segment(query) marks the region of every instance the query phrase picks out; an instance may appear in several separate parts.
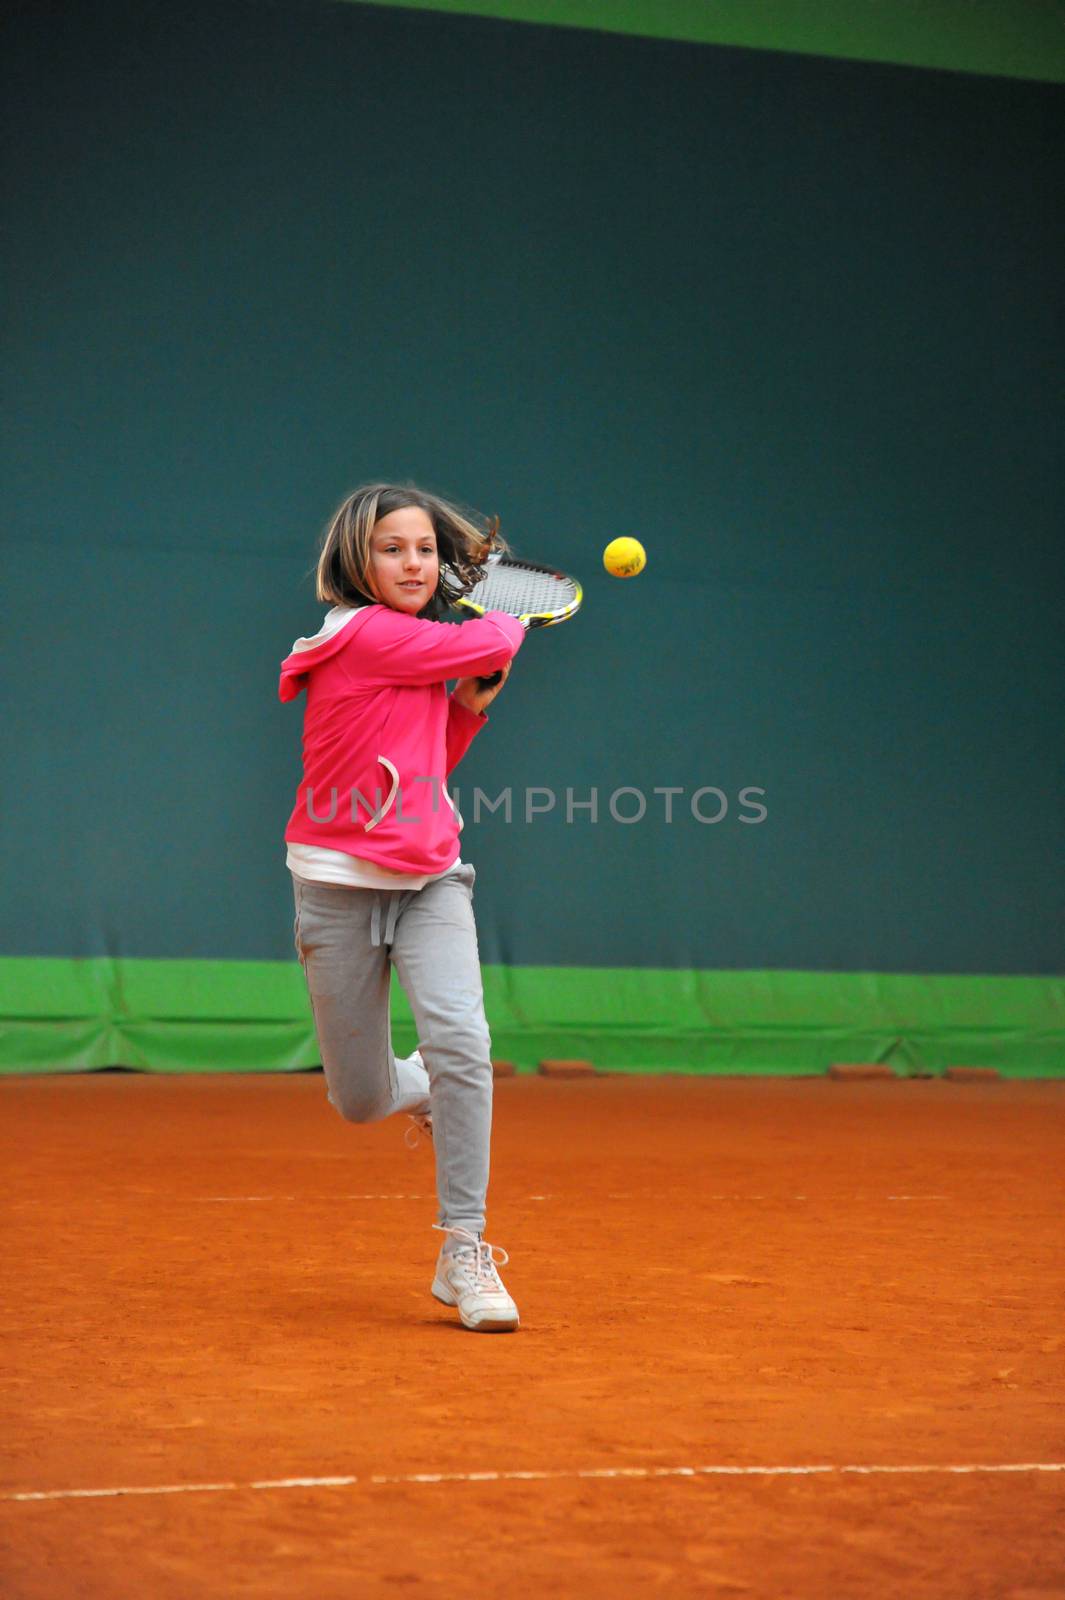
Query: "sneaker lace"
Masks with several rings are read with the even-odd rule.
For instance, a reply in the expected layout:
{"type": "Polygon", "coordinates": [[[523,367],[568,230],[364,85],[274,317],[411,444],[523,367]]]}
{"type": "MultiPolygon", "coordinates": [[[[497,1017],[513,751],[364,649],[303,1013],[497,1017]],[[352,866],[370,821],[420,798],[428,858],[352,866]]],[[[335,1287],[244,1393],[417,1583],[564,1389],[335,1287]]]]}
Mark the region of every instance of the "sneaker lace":
{"type": "Polygon", "coordinates": [[[435,1229],[459,1241],[459,1247],[453,1253],[460,1258],[464,1269],[471,1275],[479,1286],[505,1292],[496,1267],[506,1265],[510,1259],[507,1251],[502,1247],[491,1244],[466,1229],[434,1225],[435,1229]]]}
{"type": "Polygon", "coordinates": [[[408,1113],[410,1125],[404,1130],[404,1142],[408,1149],[416,1149],[420,1144],[423,1133],[427,1138],[432,1138],[432,1123],[430,1115],[412,1114],[408,1113]]]}

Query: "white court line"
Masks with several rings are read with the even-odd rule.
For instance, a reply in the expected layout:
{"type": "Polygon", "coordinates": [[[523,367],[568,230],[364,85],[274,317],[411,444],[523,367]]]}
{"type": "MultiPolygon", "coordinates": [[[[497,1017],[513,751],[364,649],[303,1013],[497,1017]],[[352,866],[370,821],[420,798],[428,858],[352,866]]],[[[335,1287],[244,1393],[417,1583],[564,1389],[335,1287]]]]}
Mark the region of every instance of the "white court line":
{"type": "Polygon", "coordinates": [[[22,1503],[48,1501],[201,1493],[333,1488],[361,1485],[424,1485],[496,1482],[536,1482],[594,1480],[631,1480],[764,1477],[916,1475],[973,1475],[1065,1472],[1065,1462],[1030,1463],[924,1464],[919,1465],[827,1464],[751,1466],[717,1465],[662,1467],[632,1467],[493,1471],[388,1475],[301,1477],[263,1480],[42,1491],[7,1492],[0,1495],[0,1500],[22,1503]]]}
{"type": "MultiPolygon", "coordinates": [[[[343,1201],[407,1201],[424,1202],[435,1201],[436,1196],[404,1193],[387,1194],[362,1193],[354,1194],[249,1195],[237,1196],[188,1197],[188,1203],[198,1204],[290,1202],[343,1201]]],[[[524,1198],[528,1201],[543,1202],[553,1197],[545,1195],[532,1195],[524,1198]]]]}
{"type": "Polygon", "coordinates": [[[399,1193],[392,1194],[252,1195],[234,1196],[188,1197],[188,1203],[195,1204],[293,1202],[333,1201],[426,1201],[436,1198],[424,1195],[399,1193]]]}
{"type": "MultiPolygon", "coordinates": [[[[842,1200],[865,1201],[919,1202],[948,1201],[951,1197],[944,1194],[902,1194],[872,1195],[865,1193],[845,1195],[831,1195],[811,1196],[804,1194],[782,1195],[716,1193],[700,1197],[700,1203],[717,1201],[746,1203],[772,1201],[807,1202],[837,1204],[842,1200]]],[[[609,1201],[630,1200],[636,1197],[628,1193],[611,1193],[606,1196],[609,1201]]],[[[539,1198],[531,1195],[530,1199],[539,1198]]]]}
{"type": "MultiPolygon", "coordinates": [[[[357,1194],[336,1194],[193,1196],[187,1198],[187,1203],[196,1204],[295,1202],[322,1201],[432,1201],[436,1196],[400,1193],[387,1194],[361,1193],[357,1194]]],[[[722,1201],[744,1203],[775,1201],[805,1202],[823,1200],[834,1205],[841,1199],[860,1200],[885,1200],[891,1202],[919,1202],[946,1201],[951,1197],[941,1194],[913,1195],[906,1194],[831,1196],[810,1197],[804,1194],[774,1196],[770,1195],[713,1194],[702,1198],[708,1201],[722,1201]]],[[[549,1200],[554,1196],[534,1194],[523,1198],[528,1202],[541,1202],[549,1200]]],[[[629,1200],[635,1196],[624,1194],[607,1195],[608,1200],[629,1200]]]]}
{"type": "MultiPolygon", "coordinates": [[[[134,1192],[141,1196],[179,1205],[216,1204],[252,1204],[385,1203],[406,1202],[435,1203],[436,1195],[404,1193],[306,1194],[262,1194],[206,1196],[183,1196],[139,1189],[134,1192]]],[[[831,1196],[740,1194],[719,1194],[701,1197],[704,1203],[719,1202],[746,1205],[757,1203],[803,1203],[836,1205],[846,1201],[869,1202],[947,1202],[951,1196],[939,1194],[917,1195],[878,1195],[858,1194],[831,1196]]],[[[534,1194],[515,1198],[511,1204],[552,1202],[556,1197],[552,1195],[534,1194]]],[[[39,1210],[40,1201],[36,1200],[9,1202],[12,1210],[39,1210]]],[[[631,1194],[612,1194],[606,1196],[607,1201],[628,1201],[639,1198],[631,1194]]]]}

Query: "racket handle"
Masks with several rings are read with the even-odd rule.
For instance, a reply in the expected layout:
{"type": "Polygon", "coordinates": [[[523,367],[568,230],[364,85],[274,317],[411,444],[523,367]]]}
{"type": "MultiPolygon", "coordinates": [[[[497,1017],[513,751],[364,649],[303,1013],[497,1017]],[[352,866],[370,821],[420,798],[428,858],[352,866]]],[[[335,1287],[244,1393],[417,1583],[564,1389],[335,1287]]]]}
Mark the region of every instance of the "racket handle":
{"type": "Polygon", "coordinates": [[[502,680],[502,670],[500,669],[487,676],[478,678],[479,687],[484,690],[494,687],[502,680]]]}

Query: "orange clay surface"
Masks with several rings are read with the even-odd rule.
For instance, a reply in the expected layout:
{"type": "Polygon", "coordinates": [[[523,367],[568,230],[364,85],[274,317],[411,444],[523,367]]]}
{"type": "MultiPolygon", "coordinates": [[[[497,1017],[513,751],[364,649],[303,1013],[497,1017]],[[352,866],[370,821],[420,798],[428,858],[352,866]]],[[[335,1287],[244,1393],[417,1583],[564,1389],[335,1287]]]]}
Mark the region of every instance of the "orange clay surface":
{"type": "Polygon", "coordinates": [[[322,1077],[154,1077],[113,1075],[0,1080],[7,1218],[0,1262],[6,1369],[0,1497],[0,1591],[6,1600],[245,1600],[347,1600],[400,1595],[508,1600],[656,1596],[1038,1600],[1065,1595],[1065,1471],[941,1470],[1065,1463],[1065,1316],[1062,1303],[1065,1084],[604,1077],[572,1084],[524,1077],[498,1084],[489,1236],[512,1253],[504,1277],[524,1316],[516,1335],[470,1335],[427,1293],[436,1250],[431,1147],[405,1149],[401,1120],[366,1129],[343,1124],[325,1101],[322,1077]]]}

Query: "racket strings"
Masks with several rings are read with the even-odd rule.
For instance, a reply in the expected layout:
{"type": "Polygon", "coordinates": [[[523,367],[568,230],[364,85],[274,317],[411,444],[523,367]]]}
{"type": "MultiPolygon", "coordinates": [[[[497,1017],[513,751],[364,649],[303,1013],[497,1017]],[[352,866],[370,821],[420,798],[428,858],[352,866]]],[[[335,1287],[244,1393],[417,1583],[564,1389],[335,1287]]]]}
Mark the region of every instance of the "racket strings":
{"type": "Polygon", "coordinates": [[[472,590],[470,598],[486,610],[500,610],[516,616],[552,614],[565,610],[578,596],[577,586],[570,580],[555,574],[517,567],[493,570],[472,590]]]}

